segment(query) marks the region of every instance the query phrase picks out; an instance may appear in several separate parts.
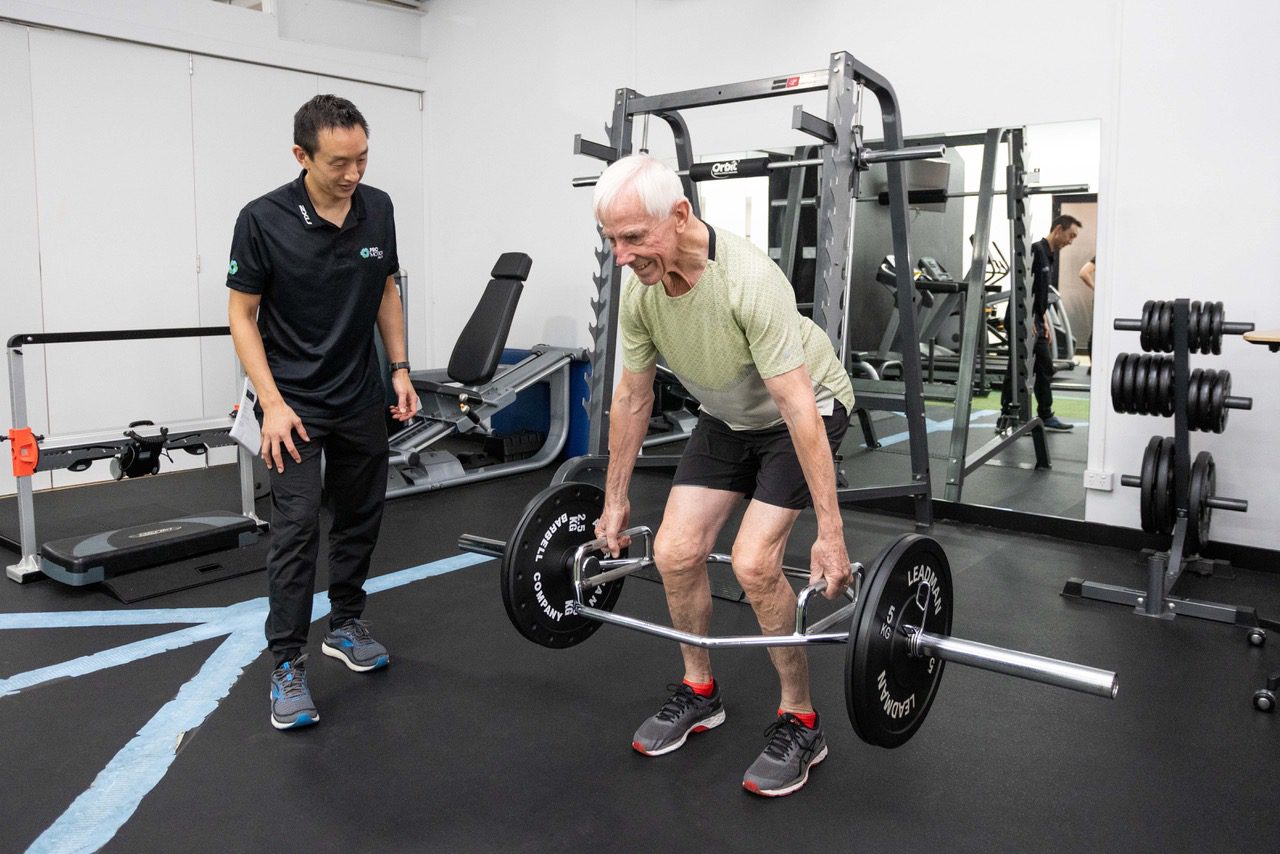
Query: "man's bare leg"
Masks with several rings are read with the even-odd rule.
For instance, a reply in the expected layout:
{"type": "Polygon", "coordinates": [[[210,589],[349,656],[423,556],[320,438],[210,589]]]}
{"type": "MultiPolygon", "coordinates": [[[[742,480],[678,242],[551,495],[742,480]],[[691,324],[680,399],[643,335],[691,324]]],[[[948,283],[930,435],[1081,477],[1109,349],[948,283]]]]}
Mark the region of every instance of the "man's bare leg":
{"type": "MultiPolygon", "coordinates": [[[[662,578],[673,626],[678,630],[705,636],[709,630],[712,610],[712,602],[707,575],[706,558],[714,549],[716,538],[729,516],[744,498],[742,493],[691,486],[672,487],[654,545],[654,560],[662,578]]],[[[684,680],[696,683],[711,683],[712,675],[708,649],[680,644],[684,665],[684,680]]]]}
{"type": "MultiPolygon", "coordinates": [[[[796,595],[782,571],[783,557],[790,532],[801,511],[784,508],[752,500],[745,514],[733,547],[732,561],[735,574],[755,612],[764,635],[787,635],[794,630],[796,595]]],[[[810,694],[806,650],[796,646],[768,647],[770,657],[778,673],[781,686],[779,709],[808,714],[814,711],[810,694]]]]}

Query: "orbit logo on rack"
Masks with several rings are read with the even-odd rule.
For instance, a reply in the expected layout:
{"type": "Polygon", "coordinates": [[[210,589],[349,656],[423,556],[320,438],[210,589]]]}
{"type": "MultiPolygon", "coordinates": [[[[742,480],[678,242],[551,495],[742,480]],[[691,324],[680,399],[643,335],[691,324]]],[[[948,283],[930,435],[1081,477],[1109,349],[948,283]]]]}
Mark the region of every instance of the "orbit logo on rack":
{"type": "Polygon", "coordinates": [[[711,167],[711,176],[716,179],[737,177],[739,172],[739,160],[722,161],[713,163],[711,167]]]}

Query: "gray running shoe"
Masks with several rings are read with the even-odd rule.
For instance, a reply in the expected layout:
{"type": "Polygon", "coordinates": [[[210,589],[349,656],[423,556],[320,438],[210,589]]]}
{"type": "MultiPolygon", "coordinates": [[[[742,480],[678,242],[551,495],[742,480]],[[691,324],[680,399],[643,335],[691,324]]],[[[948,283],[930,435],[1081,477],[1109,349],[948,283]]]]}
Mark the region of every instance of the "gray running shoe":
{"type": "Polygon", "coordinates": [[[708,697],[700,696],[685,683],[667,686],[673,693],[657,714],[645,721],[635,733],[632,744],[636,751],[649,756],[661,755],[674,751],[683,745],[691,732],[701,732],[720,726],[726,720],[717,682],[714,687],[712,695],[708,697]]]}
{"type": "Polygon", "coordinates": [[[384,667],[389,663],[389,656],[385,647],[370,636],[367,623],[359,619],[354,619],[337,628],[331,628],[325,635],[321,649],[324,655],[341,660],[349,669],[359,672],[365,672],[384,667]]]}
{"type": "Polygon", "coordinates": [[[1063,421],[1055,415],[1052,415],[1047,418],[1041,420],[1045,430],[1057,432],[1067,432],[1073,430],[1074,425],[1063,421]]]}
{"type": "Polygon", "coordinates": [[[787,795],[803,787],[807,781],[810,768],[826,758],[828,750],[820,725],[810,729],[791,713],[783,713],[764,732],[769,741],[762,753],[746,772],[743,781],[744,788],[755,794],[770,797],[787,795]]]}
{"type": "Polygon", "coordinates": [[[307,655],[303,654],[281,664],[271,675],[271,723],[278,731],[306,726],[318,723],[319,715],[308,690],[305,665],[307,655]]]}

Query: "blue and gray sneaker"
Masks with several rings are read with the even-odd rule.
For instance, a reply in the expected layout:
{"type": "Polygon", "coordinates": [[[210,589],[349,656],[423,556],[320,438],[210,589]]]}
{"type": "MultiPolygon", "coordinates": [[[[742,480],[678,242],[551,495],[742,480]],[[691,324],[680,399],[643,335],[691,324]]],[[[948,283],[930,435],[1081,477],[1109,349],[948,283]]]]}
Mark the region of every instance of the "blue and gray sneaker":
{"type": "Polygon", "coordinates": [[[389,656],[385,646],[373,639],[368,630],[368,623],[359,619],[352,619],[342,626],[330,629],[325,635],[321,649],[324,655],[339,659],[352,671],[365,672],[385,667],[389,662],[389,656]]]}
{"type": "Polygon", "coordinates": [[[305,665],[307,654],[301,654],[290,661],[286,661],[273,671],[271,678],[271,724],[279,730],[302,727],[318,723],[319,715],[308,690],[305,665]]]}

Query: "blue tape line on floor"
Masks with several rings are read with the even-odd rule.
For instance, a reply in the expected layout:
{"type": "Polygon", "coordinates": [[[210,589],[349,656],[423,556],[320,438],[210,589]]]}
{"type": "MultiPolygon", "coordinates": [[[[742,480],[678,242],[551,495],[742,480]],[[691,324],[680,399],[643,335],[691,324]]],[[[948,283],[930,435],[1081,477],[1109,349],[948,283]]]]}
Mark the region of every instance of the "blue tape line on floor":
{"type": "Polygon", "coordinates": [[[221,618],[226,608],[198,608],[194,609],[159,609],[140,611],[100,611],[46,612],[11,614],[0,614],[0,630],[59,627],[114,626],[195,623],[202,623],[221,618]]]}
{"type": "MultiPolygon", "coordinates": [[[[154,624],[176,615],[170,622],[190,622],[197,613],[202,619],[200,625],[1,680],[0,694],[13,693],[55,679],[74,677],[222,635],[228,635],[192,679],[183,685],[175,698],[162,707],[97,776],[93,782],[31,846],[29,852],[96,851],[108,842],[134,813],[143,798],[161,781],[176,756],[177,748],[184,735],[204,722],[266,646],[263,628],[267,605],[264,597],[217,609],[162,609],[119,613],[139,615],[143,618],[115,623],[103,620],[112,612],[54,613],[39,615],[3,615],[7,617],[45,617],[39,624],[3,625],[9,628],[63,628],[68,626],[154,624]]],[[[367,580],[366,593],[377,593],[488,561],[488,556],[464,554],[367,580]]],[[[315,595],[311,619],[318,620],[330,612],[326,592],[315,595]]]]}

